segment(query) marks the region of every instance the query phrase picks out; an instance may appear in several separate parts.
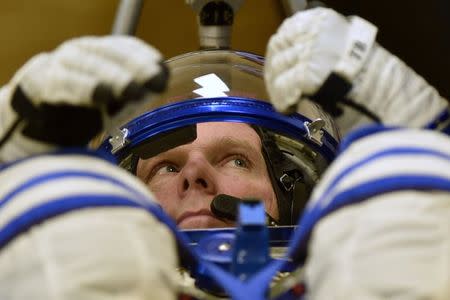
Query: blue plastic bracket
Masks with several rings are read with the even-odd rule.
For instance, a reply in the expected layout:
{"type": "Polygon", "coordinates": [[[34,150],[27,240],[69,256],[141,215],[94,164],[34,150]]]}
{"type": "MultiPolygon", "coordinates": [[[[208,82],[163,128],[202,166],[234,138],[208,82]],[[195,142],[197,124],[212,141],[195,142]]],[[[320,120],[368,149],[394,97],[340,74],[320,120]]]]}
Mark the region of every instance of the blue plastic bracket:
{"type": "Polygon", "coordinates": [[[248,199],[241,202],[239,208],[239,214],[237,227],[235,237],[234,246],[232,250],[232,255],[231,272],[242,281],[246,280],[268,263],[270,259],[269,252],[269,233],[266,224],[264,205],[262,201],[250,199],[248,199]]]}

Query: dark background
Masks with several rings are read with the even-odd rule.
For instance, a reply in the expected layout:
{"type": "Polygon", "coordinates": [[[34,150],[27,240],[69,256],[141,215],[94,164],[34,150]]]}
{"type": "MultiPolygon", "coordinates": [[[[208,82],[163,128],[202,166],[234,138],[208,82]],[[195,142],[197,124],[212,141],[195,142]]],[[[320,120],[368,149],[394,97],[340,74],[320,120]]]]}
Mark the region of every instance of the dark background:
{"type": "Polygon", "coordinates": [[[349,15],[356,14],[370,21],[378,26],[379,30],[377,38],[378,42],[390,51],[398,56],[414,69],[418,73],[439,90],[442,95],[450,100],[450,0],[405,1],[401,0],[384,1],[340,0],[328,0],[322,2],[344,14],[349,15]]]}

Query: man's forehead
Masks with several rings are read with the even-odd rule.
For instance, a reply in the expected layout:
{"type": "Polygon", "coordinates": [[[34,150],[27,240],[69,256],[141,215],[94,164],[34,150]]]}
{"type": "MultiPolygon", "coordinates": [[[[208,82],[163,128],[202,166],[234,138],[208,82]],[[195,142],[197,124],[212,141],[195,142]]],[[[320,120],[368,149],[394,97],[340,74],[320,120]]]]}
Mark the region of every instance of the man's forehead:
{"type": "Polygon", "coordinates": [[[223,122],[210,122],[206,123],[201,123],[197,124],[197,139],[192,143],[203,144],[219,144],[233,146],[244,146],[259,149],[261,145],[261,141],[257,133],[250,125],[245,123],[223,122]]]}
{"type": "Polygon", "coordinates": [[[242,137],[238,137],[234,136],[225,135],[223,136],[216,136],[212,137],[210,141],[209,141],[212,146],[217,146],[231,148],[243,148],[256,151],[260,149],[260,145],[261,145],[259,140],[252,140],[246,139],[242,137]]]}
{"type": "Polygon", "coordinates": [[[251,134],[256,134],[255,130],[251,126],[251,125],[246,123],[240,122],[204,122],[202,123],[197,123],[197,132],[201,134],[202,133],[207,133],[211,131],[218,132],[227,133],[231,133],[231,135],[237,134],[238,135],[243,132],[251,134]]]}

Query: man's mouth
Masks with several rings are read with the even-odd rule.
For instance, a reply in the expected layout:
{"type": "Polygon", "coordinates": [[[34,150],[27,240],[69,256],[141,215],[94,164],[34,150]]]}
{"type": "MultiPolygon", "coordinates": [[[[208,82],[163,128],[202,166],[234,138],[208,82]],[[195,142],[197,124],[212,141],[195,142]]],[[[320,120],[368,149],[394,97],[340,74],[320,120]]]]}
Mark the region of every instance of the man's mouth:
{"type": "Polygon", "coordinates": [[[178,217],[176,221],[177,225],[190,218],[198,217],[201,216],[205,216],[214,217],[214,216],[211,211],[210,211],[206,209],[200,209],[202,210],[194,211],[189,211],[184,213],[180,216],[178,217]]]}
{"type": "Polygon", "coordinates": [[[203,228],[222,227],[228,227],[229,225],[215,216],[210,210],[206,209],[202,209],[197,211],[189,211],[184,213],[176,219],[177,226],[183,229],[203,228]]]}

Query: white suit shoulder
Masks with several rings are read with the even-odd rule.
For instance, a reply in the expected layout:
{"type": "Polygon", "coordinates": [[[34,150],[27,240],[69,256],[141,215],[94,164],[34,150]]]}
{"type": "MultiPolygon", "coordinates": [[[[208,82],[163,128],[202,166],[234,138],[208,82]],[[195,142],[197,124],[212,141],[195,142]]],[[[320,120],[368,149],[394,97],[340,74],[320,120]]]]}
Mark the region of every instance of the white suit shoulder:
{"type": "Polygon", "coordinates": [[[50,155],[39,155],[5,166],[0,175],[1,184],[0,193],[0,299],[94,299],[98,293],[103,293],[113,299],[126,295],[135,299],[175,299],[173,280],[176,276],[177,254],[173,232],[152,213],[152,207],[156,209],[152,196],[143,184],[131,175],[108,162],[86,153],[62,153],[50,155]],[[121,292],[117,294],[118,283],[121,292]],[[135,284],[144,281],[145,285],[135,284]]]}

